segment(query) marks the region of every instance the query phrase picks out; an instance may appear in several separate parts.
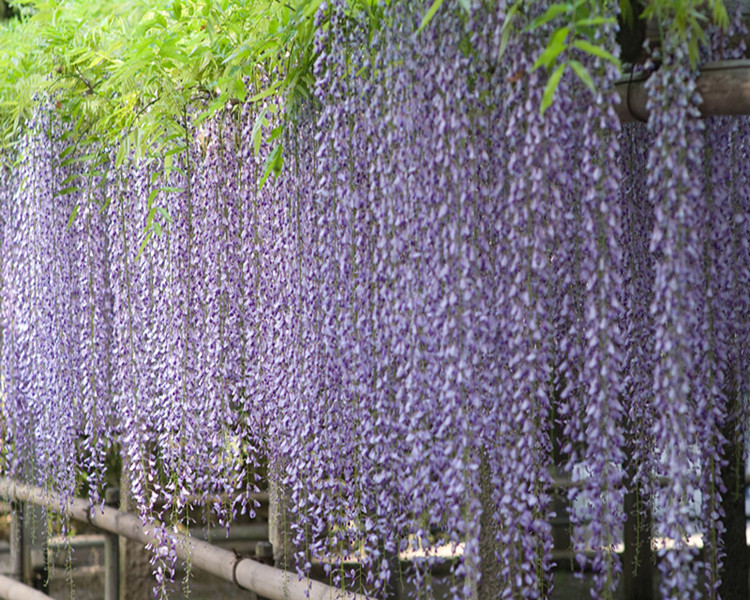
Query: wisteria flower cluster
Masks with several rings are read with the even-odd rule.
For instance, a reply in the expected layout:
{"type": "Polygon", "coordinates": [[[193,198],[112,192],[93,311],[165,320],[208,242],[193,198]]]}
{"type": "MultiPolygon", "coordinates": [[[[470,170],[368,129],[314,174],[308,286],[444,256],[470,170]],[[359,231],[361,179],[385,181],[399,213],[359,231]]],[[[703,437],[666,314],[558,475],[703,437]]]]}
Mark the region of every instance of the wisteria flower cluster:
{"type": "MultiPolygon", "coordinates": [[[[101,147],[98,166],[70,159],[72,130],[57,118],[53,102],[42,100],[12,156],[0,156],[0,445],[3,472],[70,497],[83,491],[100,503],[114,452],[120,452],[131,501],[143,518],[161,522],[164,542],[154,550],[158,578],[173,575],[175,553],[166,534],[175,521],[190,518],[191,497],[206,496],[222,525],[255,508],[250,499],[268,477],[284,502],[289,557],[303,574],[320,564],[335,585],[356,584],[347,564],[361,564],[361,586],[378,595],[409,574],[423,597],[432,597],[431,567],[441,559],[452,562],[453,597],[548,598],[553,585],[553,479],[564,472],[574,479],[567,495],[576,563],[594,572],[594,597],[613,598],[622,566],[615,549],[623,534],[625,493],[637,489],[652,498],[642,515],[653,514],[663,598],[718,598],[723,561],[724,448],[746,433],[750,329],[750,211],[749,122],[739,118],[699,119],[695,80],[683,44],[665,41],[661,66],[648,80],[650,121],[621,127],[615,112],[615,66],[593,55],[583,60],[598,93],[571,77],[561,79],[553,106],[540,114],[545,77],[533,66],[550,33],[544,26],[507,38],[509,19],[532,20],[544,6],[519,16],[510,2],[446,1],[442,15],[416,36],[425,6],[394,2],[383,9],[381,28],[353,15],[345,0],[326,0],[314,18],[331,23],[317,35],[314,97],[291,116],[272,98],[234,106],[210,120],[189,108],[182,113],[179,161],[167,150],[144,156],[101,147]],[[282,122],[285,165],[279,177],[263,175],[275,143],[257,143],[257,128],[275,132],[282,122]],[[704,558],[686,541],[692,534],[703,534],[704,558]]],[[[615,51],[615,25],[605,24],[596,42],[615,51]]]]}

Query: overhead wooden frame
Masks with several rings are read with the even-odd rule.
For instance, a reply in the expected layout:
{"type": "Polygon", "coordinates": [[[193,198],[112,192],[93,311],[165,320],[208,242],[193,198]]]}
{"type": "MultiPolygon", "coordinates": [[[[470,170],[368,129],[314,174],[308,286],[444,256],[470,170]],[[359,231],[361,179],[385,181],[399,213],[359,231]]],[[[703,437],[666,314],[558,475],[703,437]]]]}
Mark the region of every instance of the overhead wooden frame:
{"type": "MultiPolygon", "coordinates": [[[[703,117],[719,115],[750,115],[750,59],[745,59],[710,62],[700,66],[696,85],[701,101],[698,107],[703,117]]],[[[647,107],[648,95],[646,84],[649,74],[634,74],[631,79],[629,75],[616,82],[616,89],[622,101],[615,107],[621,122],[648,121],[649,111],[647,107]]]]}

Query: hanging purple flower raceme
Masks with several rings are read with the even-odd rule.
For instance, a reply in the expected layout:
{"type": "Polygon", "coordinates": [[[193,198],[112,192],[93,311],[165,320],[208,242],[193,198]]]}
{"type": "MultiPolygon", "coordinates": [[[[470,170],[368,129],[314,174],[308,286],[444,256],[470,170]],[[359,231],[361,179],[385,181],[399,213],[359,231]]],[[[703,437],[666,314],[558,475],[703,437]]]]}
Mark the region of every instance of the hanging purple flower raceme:
{"type": "Polygon", "coordinates": [[[705,209],[701,174],[702,127],[695,104],[695,83],[688,67],[686,48],[667,39],[662,66],[649,80],[649,127],[655,136],[648,162],[648,182],[651,201],[655,207],[655,226],[651,241],[651,250],[657,256],[652,307],[655,328],[653,401],[654,419],[653,435],[655,446],[664,454],[652,457],[654,468],[669,481],[656,505],[661,510],[654,516],[657,533],[672,541],[674,548],[660,547],[661,592],[664,598],[698,598],[696,550],[687,544],[686,537],[696,532],[697,515],[691,514],[690,503],[701,488],[696,466],[717,450],[701,448],[701,431],[695,415],[711,414],[705,409],[712,392],[707,384],[707,302],[703,261],[705,237],[705,209]]]}
{"type": "Polygon", "coordinates": [[[143,198],[147,197],[149,173],[145,166],[140,167],[129,157],[110,177],[109,186],[112,200],[107,210],[107,232],[111,255],[109,275],[112,298],[112,393],[118,416],[118,428],[123,464],[123,481],[128,487],[122,492],[126,505],[137,508],[144,519],[147,515],[150,499],[147,481],[154,472],[146,451],[146,444],[151,441],[152,427],[147,401],[148,386],[144,376],[151,354],[144,355],[145,340],[144,325],[147,314],[143,305],[142,283],[138,270],[139,263],[138,256],[145,219],[143,198]]]}
{"type": "MultiPolygon", "coordinates": [[[[384,70],[371,70],[384,78],[364,82],[368,107],[358,106],[357,80],[350,81],[351,66],[340,62],[358,29],[349,21],[337,38],[320,41],[319,86],[323,111],[319,120],[319,186],[312,212],[316,227],[314,284],[320,289],[336,290],[315,309],[310,335],[319,336],[320,348],[306,351],[304,365],[317,387],[312,414],[300,416],[304,436],[316,431],[315,454],[291,460],[301,475],[308,469],[318,474],[325,488],[317,492],[315,479],[299,483],[295,474],[290,479],[294,498],[308,511],[303,520],[322,532],[326,506],[333,506],[332,526],[344,523],[350,509],[328,504],[340,495],[355,499],[354,529],[337,535],[363,543],[372,574],[376,569],[380,586],[391,576],[387,555],[404,548],[410,534],[416,546],[427,541],[430,526],[442,528],[445,537],[438,544],[468,542],[465,553],[475,553],[477,507],[464,499],[468,489],[475,498],[478,457],[468,461],[481,428],[470,419],[479,402],[470,372],[477,360],[470,326],[474,297],[481,295],[471,267],[477,230],[476,182],[462,177],[463,169],[450,170],[455,162],[476,168],[476,150],[461,137],[467,124],[454,104],[466,91],[440,98],[460,81],[457,74],[467,67],[456,54],[447,56],[444,68],[434,68],[435,84],[414,86],[416,73],[422,71],[421,57],[435,54],[439,32],[419,42],[428,49],[419,49],[396,25],[394,39],[382,44],[384,70]],[[353,467],[340,463],[341,448],[363,448],[353,467]],[[351,425],[335,414],[343,406],[353,407],[355,417],[351,425]],[[402,55],[415,63],[406,70],[392,67],[402,55]],[[373,124],[359,126],[363,114],[375,116],[373,124]],[[323,469],[316,467],[319,454],[328,458],[323,469]],[[435,181],[447,190],[435,196],[435,181]],[[447,267],[457,261],[462,268],[453,272],[447,267]],[[369,179],[367,195],[358,190],[369,179]],[[372,346],[363,332],[375,336],[372,346]],[[356,474],[356,489],[348,480],[356,474]],[[415,496],[423,508],[414,508],[415,496]],[[383,97],[380,105],[369,100],[383,97]]],[[[414,12],[394,11],[395,21],[411,32],[418,21],[414,12]]],[[[459,24],[451,21],[443,32],[449,53],[459,45],[449,37],[459,24]]],[[[330,20],[342,18],[341,8],[333,5],[330,20]]]]}
{"type": "MultiPolygon", "coordinates": [[[[587,527],[594,555],[591,564],[594,574],[594,588],[600,597],[612,597],[616,588],[620,565],[614,554],[614,546],[619,540],[623,519],[624,486],[622,480],[622,466],[624,462],[623,411],[621,400],[623,390],[621,379],[623,348],[620,327],[623,320],[622,283],[621,215],[619,192],[620,173],[617,134],[619,123],[614,107],[613,83],[618,75],[616,67],[596,57],[589,61],[588,67],[600,92],[589,100],[581,130],[580,180],[578,237],[580,242],[578,271],[580,288],[583,293],[581,304],[582,320],[578,324],[584,331],[580,366],[585,404],[578,407],[581,429],[585,433],[584,446],[580,453],[586,477],[581,488],[569,494],[572,500],[583,505],[585,518],[592,520],[587,527]]],[[[602,46],[614,49],[614,28],[599,28],[597,32],[602,46]]],[[[571,520],[580,527],[579,515],[573,510],[571,520]]],[[[580,556],[582,547],[575,548],[580,556]]]]}
{"type": "Polygon", "coordinates": [[[71,497],[75,488],[75,460],[70,448],[75,446],[77,429],[73,406],[80,401],[72,365],[74,364],[72,319],[69,300],[72,291],[64,227],[71,207],[56,201],[55,142],[59,139],[49,107],[40,104],[20,145],[19,180],[25,184],[14,189],[10,218],[6,222],[6,244],[3,255],[4,266],[3,373],[6,397],[8,426],[12,441],[8,466],[11,475],[63,492],[65,497],[71,497]]]}
{"type": "Polygon", "coordinates": [[[83,421],[79,451],[79,469],[87,475],[86,484],[93,505],[103,501],[102,491],[107,476],[107,458],[115,438],[114,430],[117,414],[113,409],[111,398],[111,368],[110,364],[112,327],[111,300],[108,277],[109,253],[105,218],[102,209],[106,201],[105,183],[100,176],[84,175],[87,187],[79,193],[76,213],[70,221],[66,237],[70,237],[74,250],[69,255],[71,276],[75,290],[70,302],[75,338],[78,348],[72,354],[77,362],[81,405],[76,408],[83,421]]]}
{"type": "Polygon", "coordinates": [[[352,186],[352,170],[348,164],[357,138],[351,135],[351,120],[356,109],[356,96],[348,90],[349,81],[339,75],[347,69],[347,56],[344,51],[348,43],[359,37],[356,22],[348,20],[339,2],[329,7],[330,37],[316,68],[323,66],[332,73],[327,86],[322,88],[318,82],[316,93],[324,92],[324,108],[317,125],[327,133],[320,141],[316,160],[322,173],[320,184],[297,210],[311,210],[315,230],[309,250],[314,258],[311,283],[321,294],[307,323],[310,339],[315,345],[314,350],[305,348],[306,340],[297,347],[303,352],[300,362],[305,369],[303,379],[314,380],[315,395],[307,395],[308,410],[299,412],[299,425],[308,430],[300,440],[308,456],[303,467],[318,475],[300,488],[306,512],[302,520],[312,532],[307,544],[311,554],[300,559],[327,554],[327,540],[320,544],[311,539],[323,537],[327,528],[346,530],[349,520],[344,515],[353,509],[343,503],[356,503],[356,496],[351,479],[346,480],[344,462],[352,460],[354,436],[350,419],[356,415],[356,398],[349,397],[344,378],[345,368],[341,348],[352,333],[346,310],[350,292],[348,266],[350,241],[346,239],[347,196],[352,186]]]}
{"type": "MultiPolygon", "coordinates": [[[[657,489],[652,457],[654,445],[653,437],[655,413],[652,406],[653,391],[654,319],[651,310],[655,269],[654,255],[649,252],[650,237],[654,227],[654,208],[648,190],[645,174],[652,137],[645,123],[624,124],[619,137],[623,170],[620,188],[622,213],[623,282],[622,295],[624,305],[622,328],[625,351],[622,380],[622,394],[627,412],[624,420],[626,433],[624,470],[628,492],[632,495],[632,507],[626,516],[626,527],[636,530],[637,544],[642,542],[638,536],[649,536],[652,511],[651,500],[657,489]]],[[[622,566],[640,569],[640,564],[622,566]]]]}
{"type": "MultiPolygon", "coordinates": [[[[725,556],[724,541],[726,531],[724,501],[742,494],[741,454],[747,454],[746,434],[747,402],[745,343],[748,329],[748,301],[745,293],[748,282],[747,205],[742,199],[747,196],[744,177],[747,170],[742,161],[747,147],[745,118],[715,117],[706,120],[704,157],[706,212],[706,241],[705,264],[708,320],[707,341],[709,347],[707,380],[710,387],[703,417],[699,423],[704,460],[701,466],[702,484],[702,522],[705,560],[706,598],[717,598],[726,592],[720,589],[725,556]],[[734,481],[727,476],[734,471],[734,481]]],[[[742,58],[745,54],[744,40],[747,33],[738,10],[728,32],[711,31],[709,51],[713,59],[742,58]],[[742,40],[735,48],[728,40],[742,40]]]]}
{"type": "MultiPolygon", "coordinates": [[[[264,350],[262,345],[263,305],[261,298],[261,278],[264,273],[272,274],[264,269],[263,258],[262,232],[258,209],[258,184],[262,171],[260,159],[254,151],[253,128],[258,114],[246,103],[242,108],[239,120],[240,140],[234,172],[237,183],[237,211],[236,216],[239,226],[236,243],[237,248],[239,295],[238,302],[240,343],[238,360],[240,366],[238,388],[235,400],[243,416],[238,426],[248,429],[248,442],[252,447],[246,461],[254,462],[259,454],[268,456],[270,478],[275,467],[276,450],[283,451],[284,440],[278,440],[279,447],[266,449],[269,439],[275,439],[273,435],[266,436],[267,426],[273,427],[275,423],[271,399],[263,387],[264,350]]],[[[280,389],[277,402],[281,402],[287,397],[280,389]]]]}
{"type": "Polygon", "coordinates": [[[25,184],[11,187],[13,195],[6,207],[14,214],[6,222],[6,231],[12,234],[4,240],[4,297],[14,299],[14,306],[5,305],[5,322],[3,380],[9,382],[10,401],[4,422],[15,447],[7,466],[8,473],[61,493],[61,507],[75,494],[82,472],[85,489],[94,502],[98,502],[106,470],[105,458],[111,447],[113,419],[110,398],[109,348],[111,308],[107,277],[107,244],[104,223],[97,204],[102,202],[101,180],[89,163],[60,159],[67,142],[66,128],[57,121],[49,106],[39,103],[20,148],[20,173],[25,184]],[[81,182],[81,186],[62,187],[69,181],[81,182]]]}
{"type": "MultiPolygon", "coordinates": [[[[747,319],[747,301],[739,290],[744,288],[743,272],[748,264],[742,241],[745,217],[737,196],[743,192],[735,187],[736,173],[741,173],[742,166],[732,164],[732,157],[737,155],[735,147],[742,148],[743,142],[740,136],[741,120],[729,117],[716,117],[705,120],[704,173],[705,223],[704,270],[706,297],[706,338],[707,350],[705,373],[707,396],[701,412],[699,440],[703,461],[701,465],[701,519],[705,560],[706,597],[719,598],[724,556],[723,539],[725,531],[722,499],[727,493],[736,494],[736,490],[728,490],[722,472],[727,470],[728,462],[739,460],[734,454],[742,435],[741,401],[743,372],[742,353],[737,343],[745,334],[747,319]]],[[[729,41],[736,36],[743,40],[746,32],[738,11],[730,31],[709,31],[710,44],[704,51],[707,59],[741,58],[745,54],[744,41],[734,48],[729,41]]]]}
{"type": "MultiPolygon", "coordinates": [[[[236,181],[229,174],[237,172],[238,150],[235,146],[239,134],[235,116],[229,113],[220,117],[214,125],[215,129],[207,134],[212,143],[207,144],[202,168],[208,189],[204,247],[207,276],[204,280],[207,310],[206,322],[215,332],[214,336],[200,336],[204,347],[206,377],[210,382],[208,393],[202,398],[204,414],[210,415],[203,425],[207,439],[205,443],[217,459],[208,464],[207,485],[216,496],[224,495],[228,500],[228,504],[216,511],[222,522],[232,520],[238,509],[245,513],[247,501],[244,492],[256,492],[258,487],[252,482],[241,482],[242,436],[250,433],[243,428],[235,412],[241,392],[240,376],[243,365],[236,349],[241,347],[242,316],[240,306],[239,273],[243,258],[237,243],[240,238],[242,222],[239,217],[239,196],[236,181]]],[[[244,449],[250,462],[258,459],[251,450],[244,449]]],[[[206,484],[198,485],[205,490],[206,484]]]]}
{"type": "Polygon", "coordinates": [[[628,451],[627,468],[630,473],[630,484],[644,490],[653,490],[651,452],[653,445],[651,434],[654,414],[651,408],[653,377],[653,316],[650,310],[652,301],[655,263],[653,254],[649,252],[650,236],[654,228],[654,209],[643,174],[646,168],[651,138],[645,124],[634,123],[623,126],[620,138],[620,145],[625,165],[621,187],[622,201],[623,291],[624,315],[623,332],[625,340],[626,356],[623,367],[623,394],[628,400],[628,451]]]}
{"type": "Polygon", "coordinates": [[[18,183],[17,174],[19,169],[10,167],[16,160],[15,153],[5,151],[0,159],[2,167],[0,174],[2,181],[0,187],[0,254],[3,258],[0,262],[0,396],[3,400],[0,404],[0,423],[2,423],[2,451],[0,455],[0,467],[3,473],[13,473],[13,444],[15,433],[13,426],[14,415],[8,393],[10,383],[14,378],[14,345],[15,329],[12,308],[15,304],[19,290],[14,284],[15,275],[14,262],[10,259],[14,254],[13,247],[14,231],[20,211],[14,210],[14,198],[18,183]]]}
{"type": "MultiPolygon", "coordinates": [[[[260,189],[263,159],[273,150],[267,145],[262,145],[256,157],[250,134],[258,113],[243,111],[244,139],[241,148],[239,206],[242,229],[240,233],[241,257],[240,279],[244,284],[241,308],[244,322],[242,329],[244,338],[242,358],[244,369],[242,405],[253,442],[268,457],[269,475],[290,499],[283,502],[304,513],[309,495],[306,486],[310,472],[320,472],[307,469],[308,459],[315,457],[316,450],[309,421],[313,412],[308,397],[316,398],[318,392],[316,376],[319,370],[315,357],[319,349],[310,319],[318,310],[319,288],[308,283],[316,274],[316,264],[310,255],[313,217],[308,202],[312,182],[310,164],[314,156],[304,150],[287,158],[288,172],[299,174],[299,188],[292,177],[272,178],[260,189]],[[304,178],[305,171],[310,172],[310,180],[304,178]],[[308,237],[303,244],[300,234],[308,237]]],[[[305,526],[299,524],[301,517],[295,517],[299,547],[304,556],[305,526]]],[[[303,571],[308,557],[303,556],[298,565],[303,571]]],[[[292,545],[292,539],[283,539],[283,545],[292,545]]],[[[287,150],[291,141],[284,139],[287,150]]]]}
{"type": "MultiPolygon", "coordinates": [[[[400,405],[408,400],[400,382],[408,380],[413,342],[409,324],[420,296],[402,294],[401,286],[415,286],[411,262],[407,257],[412,243],[405,228],[416,221],[409,217],[412,199],[403,197],[403,189],[408,183],[401,167],[409,164],[409,157],[393,166],[391,158],[401,149],[403,135],[394,128],[402,89],[395,84],[395,100],[389,103],[382,90],[392,70],[384,63],[385,76],[374,81],[359,82],[348,74],[347,52],[365,32],[360,25],[347,36],[335,36],[326,47],[325,74],[318,85],[319,97],[324,106],[318,125],[325,128],[320,140],[319,169],[321,174],[318,202],[321,217],[328,219],[327,203],[335,207],[332,230],[319,249],[327,259],[328,268],[324,273],[339,290],[334,325],[345,337],[332,348],[340,357],[330,375],[346,378],[348,400],[353,406],[353,421],[340,430],[343,435],[332,444],[352,446],[357,450],[356,478],[350,477],[356,503],[349,510],[355,513],[355,525],[348,534],[354,543],[363,546],[369,581],[381,589],[392,576],[388,557],[397,554],[399,534],[405,535],[395,472],[410,480],[410,472],[403,463],[406,447],[417,428],[408,431],[400,405]],[[400,206],[404,210],[398,215],[393,207],[400,206]],[[367,97],[377,99],[367,107],[367,97]],[[370,192],[379,187],[379,198],[370,192]]],[[[398,32],[390,42],[378,41],[382,49],[390,45],[395,56],[403,56],[398,32]]],[[[378,72],[378,64],[367,64],[365,54],[353,59],[363,62],[368,74],[378,72]]],[[[332,20],[345,18],[340,4],[332,7],[332,20]]],[[[411,74],[411,65],[405,71],[405,78],[411,74]]],[[[402,17],[397,14],[393,16],[400,24],[402,17]]]]}
{"type": "MultiPolygon", "coordinates": [[[[20,304],[23,292],[21,276],[23,272],[21,263],[14,259],[24,251],[18,231],[20,227],[26,225],[26,212],[17,208],[16,197],[20,180],[18,176],[26,171],[28,162],[19,162],[11,169],[9,163],[16,163],[17,159],[15,154],[3,155],[2,186],[2,201],[0,223],[2,227],[2,238],[0,248],[0,285],[2,285],[2,299],[0,303],[0,331],[2,346],[0,350],[0,386],[3,435],[2,458],[2,468],[4,473],[15,474],[24,453],[23,448],[26,444],[23,438],[16,437],[29,432],[28,428],[19,430],[16,426],[17,420],[21,413],[16,410],[18,403],[16,396],[19,383],[19,354],[24,351],[22,345],[24,332],[29,326],[23,322],[19,323],[17,315],[23,308],[20,304]]],[[[28,140],[24,139],[21,151],[25,150],[28,140]]]]}
{"type": "Polygon", "coordinates": [[[707,119],[705,134],[705,185],[704,194],[706,205],[704,216],[706,233],[704,263],[707,320],[706,343],[708,347],[706,374],[707,396],[698,425],[701,429],[698,440],[702,447],[701,479],[702,508],[701,515],[702,529],[706,558],[705,562],[707,597],[718,598],[721,568],[724,555],[721,540],[724,529],[722,522],[724,515],[721,499],[727,492],[722,477],[722,468],[727,464],[725,430],[730,407],[727,399],[737,393],[732,374],[735,362],[732,351],[738,307],[733,304],[736,296],[736,246],[726,241],[734,238],[735,222],[728,161],[724,158],[731,154],[730,144],[735,124],[728,118],[707,119]]]}
{"type": "MultiPolygon", "coordinates": [[[[733,298],[730,304],[734,312],[729,321],[734,325],[730,353],[731,377],[727,383],[735,389],[739,403],[737,416],[737,424],[750,423],[750,382],[747,376],[750,366],[750,355],[748,351],[750,340],[750,303],[745,291],[750,283],[750,189],[747,185],[750,181],[750,167],[747,162],[750,152],[750,119],[743,117],[737,117],[729,149],[731,160],[731,185],[730,200],[732,205],[731,250],[733,254],[730,264],[733,272],[729,277],[731,282],[729,288],[733,298]]],[[[741,429],[741,438],[747,440],[748,433],[746,429],[741,429]]]]}
{"type": "MultiPolygon", "coordinates": [[[[496,396],[487,398],[489,422],[495,440],[489,456],[497,513],[501,597],[546,598],[550,588],[551,534],[547,520],[550,452],[549,440],[550,422],[551,342],[549,258],[555,222],[547,222],[545,202],[545,163],[556,150],[544,145],[545,118],[539,113],[541,72],[531,72],[532,59],[542,48],[544,32],[537,32],[509,42],[503,67],[507,90],[501,101],[505,104],[505,135],[493,157],[503,166],[492,196],[501,209],[495,220],[497,252],[494,266],[497,283],[496,303],[498,356],[493,367],[498,374],[496,396]],[[516,73],[531,74],[514,78],[516,73]]],[[[559,213],[551,212],[552,219],[559,213]]]]}

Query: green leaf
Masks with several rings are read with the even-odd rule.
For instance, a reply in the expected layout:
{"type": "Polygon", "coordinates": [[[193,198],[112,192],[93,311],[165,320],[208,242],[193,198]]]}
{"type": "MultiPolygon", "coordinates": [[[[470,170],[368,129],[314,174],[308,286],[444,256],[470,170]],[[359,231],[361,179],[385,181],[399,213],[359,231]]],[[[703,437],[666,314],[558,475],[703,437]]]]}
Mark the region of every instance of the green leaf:
{"type": "Polygon", "coordinates": [[[271,152],[267,158],[264,165],[264,171],[258,185],[259,190],[263,188],[271,173],[273,173],[277,177],[283,168],[283,148],[281,144],[278,144],[271,152]]]}
{"type": "Polygon", "coordinates": [[[276,93],[277,89],[281,86],[282,82],[281,80],[278,80],[262,92],[259,93],[251,97],[248,101],[251,103],[253,103],[268,97],[276,93]]]}
{"type": "Polygon", "coordinates": [[[106,197],[100,208],[99,213],[99,214],[103,214],[109,206],[111,202],[111,197],[106,197]]]}
{"type": "Polygon", "coordinates": [[[77,217],[79,210],[79,204],[76,204],[73,209],[69,217],[66,228],[66,231],[68,231],[77,217]]]}
{"type": "Polygon", "coordinates": [[[570,27],[563,27],[554,31],[550,37],[546,47],[534,63],[532,70],[535,70],[541,66],[545,66],[549,71],[559,56],[568,46],[565,42],[570,31],[570,27]]]}
{"type": "Polygon", "coordinates": [[[164,220],[168,223],[172,223],[172,220],[170,215],[166,208],[162,207],[158,207],[157,210],[164,220]]]}
{"type": "Polygon", "coordinates": [[[589,89],[592,93],[596,94],[596,87],[592,78],[590,74],[583,64],[576,60],[570,60],[569,63],[570,66],[579,78],[589,89]]]}
{"type": "Polygon", "coordinates": [[[317,11],[318,8],[322,2],[322,0],[312,0],[305,10],[305,16],[309,18],[313,16],[317,11]]]}
{"type": "Polygon", "coordinates": [[[168,151],[163,155],[164,157],[169,156],[170,156],[181,153],[187,150],[187,146],[179,146],[168,151]]]}
{"type": "Polygon", "coordinates": [[[151,208],[147,216],[145,227],[146,231],[152,227],[152,223],[156,212],[156,208],[151,208]]]}
{"type": "Polygon", "coordinates": [[[139,250],[136,256],[136,259],[140,258],[140,257],[142,253],[152,236],[153,230],[149,230],[144,237],[140,245],[139,250]]]}
{"type": "Polygon", "coordinates": [[[573,10],[573,6],[568,3],[563,4],[555,4],[549,7],[546,12],[535,19],[523,30],[529,32],[530,31],[536,29],[558,17],[573,10]]]}
{"type": "Polygon", "coordinates": [[[77,145],[73,144],[64,149],[60,154],[59,157],[62,161],[64,159],[77,149],[77,145]]]}
{"type": "Polygon", "coordinates": [[[174,193],[181,193],[185,191],[184,188],[182,188],[174,186],[164,186],[159,189],[163,191],[174,193]]]}
{"type": "Polygon", "coordinates": [[[581,39],[578,39],[573,42],[573,46],[587,53],[601,58],[610,62],[615,65],[619,66],[620,62],[616,57],[602,47],[581,39]]]}
{"type": "Polygon", "coordinates": [[[729,19],[727,11],[723,1],[721,0],[714,0],[713,5],[713,17],[714,23],[722,29],[726,29],[729,25],[729,19]]]}
{"type": "Polygon", "coordinates": [[[279,126],[272,130],[269,136],[268,140],[270,141],[274,141],[277,139],[282,135],[283,131],[283,125],[279,125],[279,126]]]}
{"type": "Polygon", "coordinates": [[[237,77],[234,80],[234,92],[235,96],[240,102],[244,102],[246,98],[247,94],[247,90],[241,78],[237,77]]]}
{"type": "Polygon", "coordinates": [[[577,27],[598,26],[606,24],[615,23],[616,19],[609,17],[594,17],[590,18],[586,18],[576,21],[575,24],[577,27]]]}
{"type": "Polygon", "coordinates": [[[623,23],[629,27],[629,29],[633,27],[635,22],[633,6],[630,0],[619,0],[619,5],[620,13],[623,23]]]}
{"type": "Polygon", "coordinates": [[[159,188],[152,190],[148,197],[147,202],[147,208],[151,210],[152,203],[158,194],[160,190],[159,188]]]}
{"type": "Polygon", "coordinates": [[[280,143],[274,150],[269,158],[271,158],[271,168],[274,174],[277,176],[282,172],[284,159],[283,158],[283,147],[280,143]]]}
{"type": "Polygon", "coordinates": [[[54,195],[55,197],[60,196],[66,195],[79,192],[82,191],[80,187],[74,186],[67,186],[57,191],[54,195]]]}
{"type": "Polygon", "coordinates": [[[427,12],[424,16],[419,27],[416,32],[418,34],[429,24],[437,12],[441,7],[444,0],[434,0],[432,4],[427,12]]]}
{"type": "Polygon", "coordinates": [[[268,122],[265,120],[266,109],[262,109],[257,115],[252,128],[251,137],[254,149],[254,153],[256,157],[259,155],[262,139],[262,126],[268,122]]]}
{"type": "Polygon", "coordinates": [[[516,1],[507,12],[506,16],[501,29],[501,41],[498,53],[498,60],[503,56],[508,43],[514,28],[513,25],[517,19],[517,15],[520,11],[524,0],[516,0],[516,1]]]}
{"type": "Polygon", "coordinates": [[[79,175],[78,173],[73,173],[64,179],[60,184],[60,185],[64,187],[70,184],[78,179],[79,175]]]}
{"type": "Polygon", "coordinates": [[[549,106],[551,106],[554,95],[560,80],[567,66],[567,63],[560,63],[550,76],[545,87],[543,94],[541,106],[541,113],[543,114],[549,106]]]}

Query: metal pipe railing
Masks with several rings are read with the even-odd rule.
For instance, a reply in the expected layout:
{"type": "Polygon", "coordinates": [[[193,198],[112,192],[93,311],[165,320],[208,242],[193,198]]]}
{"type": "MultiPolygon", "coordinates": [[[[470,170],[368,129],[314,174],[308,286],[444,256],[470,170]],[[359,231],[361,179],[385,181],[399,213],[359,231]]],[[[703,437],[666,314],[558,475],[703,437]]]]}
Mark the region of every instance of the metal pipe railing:
{"type": "MultiPolygon", "coordinates": [[[[173,541],[178,558],[190,563],[193,568],[203,570],[222,579],[235,582],[238,586],[271,600],[329,600],[346,597],[352,600],[366,600],[366,596],[347,592],[307,578],[299,579],[297,575],[256,561],[182,534],[165,533],[173,541]]],[[[87,522],[100,529],[149,545],[159,544],[158,525],[154,523],[145,527],[137,516],[108,507],[91,506],[88,501],[81,499],[72,499],[64,502],[60,495],[6,478],[0,477],[0,495],[13,501],[26,502],[64,513],[72,519],[87,522]]]]}

